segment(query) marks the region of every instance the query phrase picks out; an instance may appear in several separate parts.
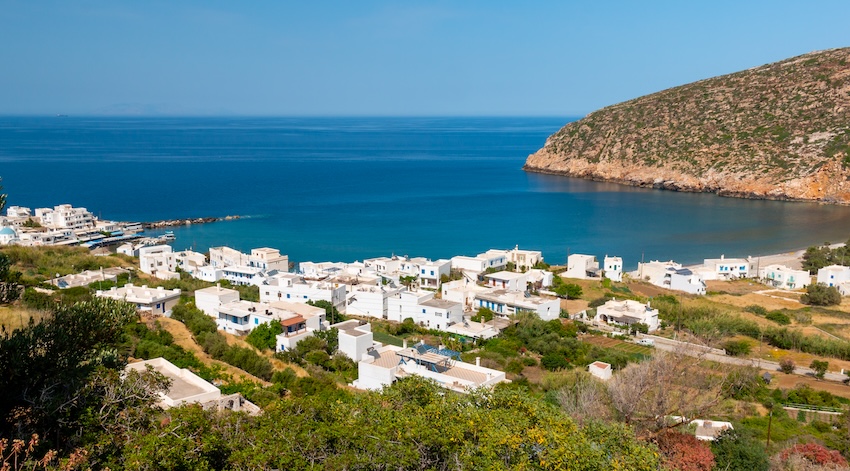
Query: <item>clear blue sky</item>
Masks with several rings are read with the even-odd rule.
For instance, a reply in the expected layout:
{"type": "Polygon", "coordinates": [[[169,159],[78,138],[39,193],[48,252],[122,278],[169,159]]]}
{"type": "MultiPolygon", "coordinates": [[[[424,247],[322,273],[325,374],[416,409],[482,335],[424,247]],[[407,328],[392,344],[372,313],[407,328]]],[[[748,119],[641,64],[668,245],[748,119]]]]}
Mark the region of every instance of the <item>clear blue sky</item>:
{"type": "Polygon", "coordinates": [[[820,49],[850,46],[850,1],[623,1],[326,1],[61,1],[0,1],[0,114],[121,114],[128,113],[202,115],[582,115],[606,105],[703,78],[724,74],[820,49]]]}

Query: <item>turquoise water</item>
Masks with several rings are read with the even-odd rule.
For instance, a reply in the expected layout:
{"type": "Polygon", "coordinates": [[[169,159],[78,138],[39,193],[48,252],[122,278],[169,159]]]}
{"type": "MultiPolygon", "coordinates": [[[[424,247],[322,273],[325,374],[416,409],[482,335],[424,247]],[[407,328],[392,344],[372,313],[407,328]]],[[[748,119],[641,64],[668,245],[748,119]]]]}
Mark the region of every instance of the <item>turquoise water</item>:
{"type": "Polygon", "coordinates": [[[4,118],[0,118],[0,175],[11,205],[37,207],[67,203],[85,207],[106,219],[146,221],[173,218],[238,215],[245,219],[175,229],[177,248],[227,245],[244,250],[263,245],[279,248],[295,261],[356,260],[395,253],[436,258],[515,246],[541,250],[549,262],[562,263],[568,252],[623,256],[627,268],[642,259],[672,259],[690,264],[706,257],[758,255],[785,251],[817,243],[845,241],[850,235],[850,208],[812,204],[745,200],[644,189],[522,172],[523,161],[570,118],[4,118]]]}

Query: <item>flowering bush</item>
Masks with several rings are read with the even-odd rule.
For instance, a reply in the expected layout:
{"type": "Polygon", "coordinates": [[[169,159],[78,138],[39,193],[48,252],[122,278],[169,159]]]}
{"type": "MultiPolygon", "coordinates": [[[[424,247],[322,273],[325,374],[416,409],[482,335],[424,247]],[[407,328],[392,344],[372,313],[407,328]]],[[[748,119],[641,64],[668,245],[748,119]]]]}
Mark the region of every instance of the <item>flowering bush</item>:
{"type": "Polygon", "coordinates": [[[833,464],[842,467],[847,467],[847,461],[838,451],[829,449],[821,445],[814,443],[808,443],[806,444],[797,444],[783,450],[780,454],[780,460],[785,461],[794,455],[798,455],[815,464],[822,465],[833,464]]]}

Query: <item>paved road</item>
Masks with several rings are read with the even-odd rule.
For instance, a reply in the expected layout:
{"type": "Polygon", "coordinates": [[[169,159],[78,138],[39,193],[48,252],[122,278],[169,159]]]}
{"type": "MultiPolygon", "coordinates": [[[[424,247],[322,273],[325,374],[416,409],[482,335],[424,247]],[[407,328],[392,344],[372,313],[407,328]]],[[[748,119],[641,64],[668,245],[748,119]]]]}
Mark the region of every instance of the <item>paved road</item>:
{"type": "MultiPolygon", "coordinates": [[[[655,342],[655,348],[660,350],[680,353],[691,356],[705,358],[705,359],[722,363],[746,366],[752,366],[771,371],[781,371],[778,363],[773,361],[742,358],[729,356],[724,354],[719,350],[685,342],[678,341],[661,337],[648,335],[644,335],[643,338],[652,338],[655,342]]],[[[827,372],[823,378],[827,380],[841,382],[848,378],[847,375],[837,372],[827,372]]],[[[803,376],[814,376],[815,372],[811,369],[806,367],[797,367],[792,373],[803,376]]]]}

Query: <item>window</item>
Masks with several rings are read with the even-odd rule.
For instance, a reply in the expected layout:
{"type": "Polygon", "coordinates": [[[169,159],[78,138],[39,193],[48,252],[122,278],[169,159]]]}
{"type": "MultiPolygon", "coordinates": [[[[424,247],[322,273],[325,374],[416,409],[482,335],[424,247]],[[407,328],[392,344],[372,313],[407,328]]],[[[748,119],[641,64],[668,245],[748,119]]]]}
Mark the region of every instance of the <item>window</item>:
{"type": "Polygon", "coordinates": [[[287,294],[286,297],[288,299],[290,299],[290,294],[287,294]]]}
{"type": "Polygon", "coordinates": [[[255,321],[255,325],[258,325],[258,319],[256,318],[253,320],[255,321]]]}
{"type": "Polygon", "coordinates": [[[435,274],[433,270],[431,270],[430,273],[431,276],[435,276],[433,275],[435,274]]]}
{"type": "Polygon", "coordinates": [[[426,310],[424,307],[422,310],[423,315],[425,312],[426,314],[426,310]]]}

